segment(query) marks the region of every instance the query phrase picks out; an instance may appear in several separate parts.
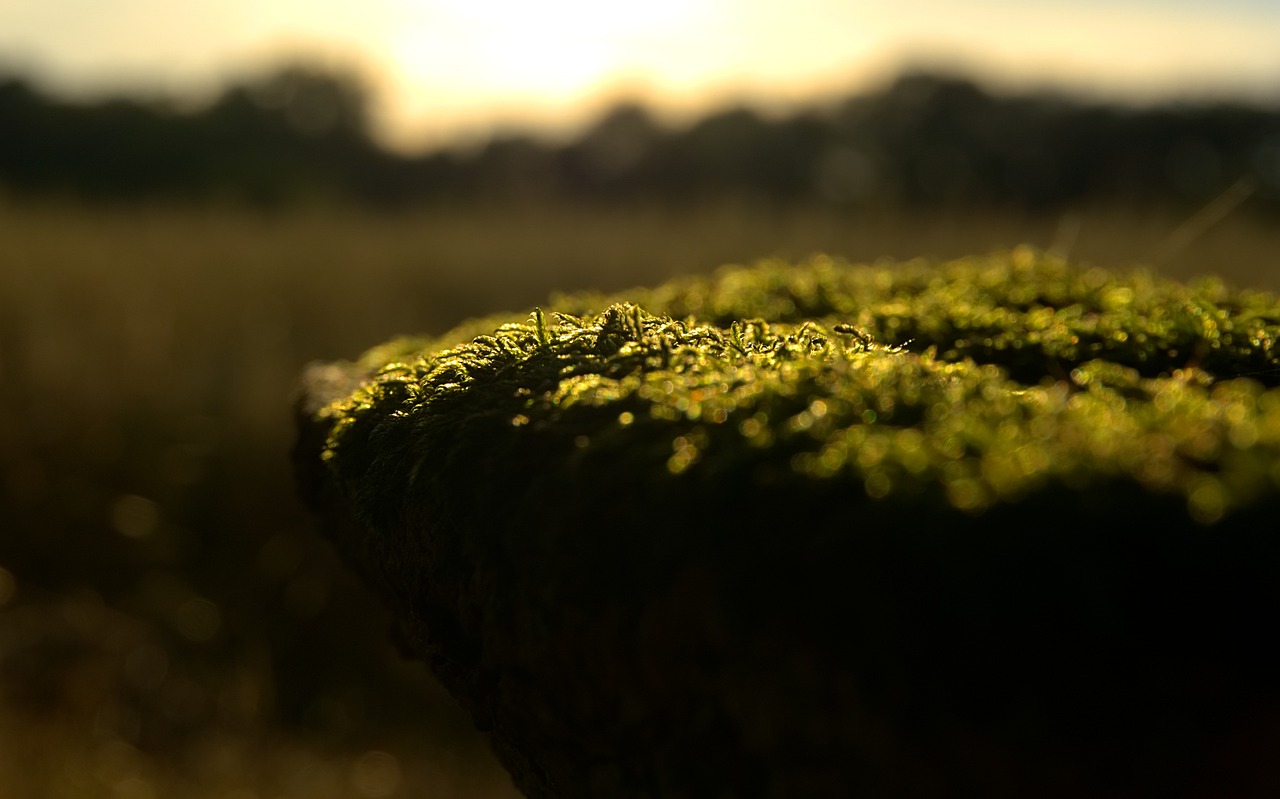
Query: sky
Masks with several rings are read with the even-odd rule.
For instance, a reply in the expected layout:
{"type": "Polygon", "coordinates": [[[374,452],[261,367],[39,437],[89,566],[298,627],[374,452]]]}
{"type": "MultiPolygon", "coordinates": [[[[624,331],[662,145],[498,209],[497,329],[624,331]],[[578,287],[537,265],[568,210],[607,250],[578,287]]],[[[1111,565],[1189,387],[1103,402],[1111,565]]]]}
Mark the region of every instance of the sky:
{"type": "Polygon", "coordinates": [[[0,71],[32,76],[54,92],[84,96],[127,93],[195,99],[210,97],[224,83],[299,57],[360,73],[372,91],[378,136],[384,143],[409,152],[513,127],[568,133],[619,99],[639,99],[674,120],[740,101],[781,109],[878,86],[908,66],[954,67],[1006,90],[1051,86],[1111,99],[1156,99],[1229,93],[1280,98],[1280,0],[638,0],[622,3],[581,0],[367,0],[356,3],[321,0],[0,0],[0,71]]]}

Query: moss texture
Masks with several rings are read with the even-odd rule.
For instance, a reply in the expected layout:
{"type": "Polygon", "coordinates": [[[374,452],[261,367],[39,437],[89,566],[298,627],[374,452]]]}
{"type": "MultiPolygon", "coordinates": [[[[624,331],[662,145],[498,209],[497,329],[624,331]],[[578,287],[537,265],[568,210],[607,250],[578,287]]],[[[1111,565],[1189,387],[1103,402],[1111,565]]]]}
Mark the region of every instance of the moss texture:
{"type": "Polygon", "coordinates": [[[1278,662],[1263,638],[1280,610],[1280,300],[1269,294],[1072,267],[1028,250],[934,266],[918,263],[852,267],[825,258],[734,268],[616,297],[557,296],[545,312],[471,322],[440,338],[391,341],[349,365],[311,373],[298,460],[316,503],[353,522],[337,540],[398,609],[407,647],[429,664],[473,715],[529,796],[1006,795],[1196,795],[1270,789],[1280,777],[1254,745],[1280,736],[1280,691],[1270,685],[1278,662]]]}

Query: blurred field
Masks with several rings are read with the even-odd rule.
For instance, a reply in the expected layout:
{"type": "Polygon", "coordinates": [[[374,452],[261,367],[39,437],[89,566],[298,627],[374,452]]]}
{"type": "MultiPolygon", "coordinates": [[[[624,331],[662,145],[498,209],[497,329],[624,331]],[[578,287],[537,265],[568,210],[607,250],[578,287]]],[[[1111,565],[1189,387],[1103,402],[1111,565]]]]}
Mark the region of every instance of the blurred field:
{"type": "Polygon", "coordinates": [[[812,209],[780,209],[745,201],[695,209],[544,207],[428,209],[388,217],[326,207],[259,215],[244,210],[0,205],[0,784],[6,797],[507,797],[515,794],[467,721],[418,666],[401,662],[387,637],[388,619],[335,560],[293,492],[288,456],[292,438],[290,396],[301,367],[310,360],[347,358],[398,333],[439,331],[478,313],[532,307],[554,290],[617,290],[763,256],[827,251],[854,260],[957,256],[1027,243],[1106,267],[1148,262],[1175,278],[1215,272],[1234,285],[1280,289],[1280,226],[1237,214],[1205,229],[1169,215],[1110,209],[1039,218],[985,213],[873,218],[812,209]]]}

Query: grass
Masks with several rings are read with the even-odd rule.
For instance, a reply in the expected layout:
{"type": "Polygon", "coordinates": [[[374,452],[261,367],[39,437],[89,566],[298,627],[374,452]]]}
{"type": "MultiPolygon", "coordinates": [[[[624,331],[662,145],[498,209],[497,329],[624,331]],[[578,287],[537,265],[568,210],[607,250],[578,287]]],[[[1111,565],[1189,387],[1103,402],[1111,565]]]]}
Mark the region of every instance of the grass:
{"type": "MultiPolygon", "coordinates": [[[[797,258],[823,250],[859,259],[961,256],[1028,243],[1106,266],[1126,266],[1166,242],[1181,220],[1105,210],[1049,220],[985,214],[860,218],[811,209],[775,210],[745,202],[692,210],[547,208],[435,209],[388,217],[318,207],[266,216],[235,210],[91,208],[0,204],[0,634],[0,778],[18,795],[318,795],[276,776],[306,761],[353,769],[369,751],[386,751],[400,766],[399,796],[439,789],[442,795],[512,795],[460,713],[418,670],[401,663],[384,639],[384,618],[313,533],[313,520],[296,500],[286,456],[293,437],[289,398],[307,361],[354,357],[372,344],[405,333],[441,333],[471,316],[543,304],[551,290],[612,292],[770,255],[797,258]],[[74,786],[25,763],[38,748],[48,764],[76,764],[74,786]],[[265,741],[245,752],[227,741],[265,741]]],[[[1155,265],[1176,278],[1213,271],[1234,285],[1278,288],[1280,232],[1233,217],[1155,265]]]]}

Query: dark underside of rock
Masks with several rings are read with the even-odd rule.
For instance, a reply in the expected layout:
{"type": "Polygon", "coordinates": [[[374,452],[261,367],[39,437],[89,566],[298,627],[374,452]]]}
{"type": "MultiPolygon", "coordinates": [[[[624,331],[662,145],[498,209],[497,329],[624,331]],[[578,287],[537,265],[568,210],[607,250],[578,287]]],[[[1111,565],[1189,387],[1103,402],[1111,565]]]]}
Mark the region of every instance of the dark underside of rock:
{"type": "Polygon", "coordinates": [[[1280,659],[1273,644],[1280,599],[1280,303],[1271,295],[1070,268],[1027,252],[937,266],[759,265],[612,298],[558,297],[551,311],[478,321],[438,339],[390,342],[351,364],[314,367],[305,378],[296,461],[303,488],[339,549],[395,609],[406,648],[429,665],[487,736],[519,787],[530,797],[1272,796],[1280,787],[1280,659]]]}

